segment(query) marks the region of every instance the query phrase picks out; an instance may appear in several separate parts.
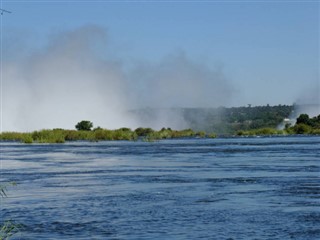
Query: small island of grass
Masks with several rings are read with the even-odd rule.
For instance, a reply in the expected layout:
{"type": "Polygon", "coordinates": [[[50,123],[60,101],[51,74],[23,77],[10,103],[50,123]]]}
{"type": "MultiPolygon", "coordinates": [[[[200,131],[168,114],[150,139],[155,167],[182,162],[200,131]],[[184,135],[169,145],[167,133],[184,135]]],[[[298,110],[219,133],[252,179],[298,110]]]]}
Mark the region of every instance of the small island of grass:
{"type": "Polygon", "coordinates": [[[196,132],[191,129],[179,130],[173,130],[170,128],[162,128],[161,130],[157,131],[150,128],[142,128],[142,127],[132,130],[129,128],[123,128],[112,130],[106,129],[99,127],[92,129],[93,126],[92,122],[84,120],[76,124],[76,130],[56,129],[46,129],[27,133],[11,132],[4,132],[0,134],[0,141],[17,141],[25,143],[63,143],[67,141],[90,141],[94,142],[101,141],[111,141],[120,140],[135,141],[139,140],[146,141],[153,141],[163,139],[194,137],[208,137],[213,138],[217,136],[213,133],[207,134],[204,132],[196,132]]]}
{"type": "MultiPolygon", "coordinates": [[[[17,132],[2,132],[0,135],[0,141],[14,141],[26,143],[63,143],[67,141],[90,141],[94,142],[103,141],[111,141],[120,140],[135,141],[139,140],[144,141],[152,141],[164,139],[187,138],[215,138],[218,136],[214,133],[207,133],[203,131],[199,131],[197,132],[191,129],[177,130],[173,130],[170,128],[163,128],[160,130],[156,130],[149,128],[144,128],[140,127],[134,130],[127,128],[121,128],[113,130],[101,128],[102,127],[93,128],[93,123],[87,120],[83,120],[75,125],[76,130],[58,129],[46,129],[38,131],[28,132],[23,133],[17,132]]],[[[316,135],[320,135],[320,114],[316,117],[311,118],[306,114],[301,114],[297,119],[295,125],[286,124],[285,128],[281,130],[269,127],[247,130],[240,130],[228,136],[263,136],[286,135],[297,135],[301,134],[316,135]]]]}

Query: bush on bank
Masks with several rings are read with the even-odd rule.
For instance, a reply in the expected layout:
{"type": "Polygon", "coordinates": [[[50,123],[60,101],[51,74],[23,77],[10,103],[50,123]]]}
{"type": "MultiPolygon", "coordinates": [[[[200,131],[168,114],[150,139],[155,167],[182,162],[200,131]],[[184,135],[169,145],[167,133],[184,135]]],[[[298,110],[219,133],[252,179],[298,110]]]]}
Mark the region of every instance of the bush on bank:
{"type": "Polygon", "coordinates": [[[50,130],[46,129],[38,131],[34,131],[29,133],[9,132],[4,132],[0,134],[0,141],[19,141],[25,143],[63,143],[67,141],[110,141],[121,140],[134,141],[140,139],[144,141],[153,141],[157,140],[174,138],[197,137],[209,137],[213,138],[217,136],[214,134],[207,135],[205,132],[195,132],[191,129],[179,130],[173,130],[169,128],[163,128],[159,131],[154,130],[150,128],[138,128],[134,130],[127,128],[122,128],[114,130],[103,129],[99,127],[91,131],[85,130],[76,130],[54,129],[50,130]]]}
{"type": "MultiPolygon", "coordinates": [[[[67,141],[106,141],[123,140],[134,141],[140,139],[144,141],[151,141],[174,138],[188,138],[192,137],[203,138],[205,137],[212,138],[218,137],[213,133],[209,134],[203,131],[196,132],[191,129],[177,130],[173,130],[170,128],[162,128],[161,130],[157,131],[150,128],[144,128],[140,127],[134,130],[127,128],[122,128],[114,130],[104,129],[100,127],[94,128],[92,131],[93,124],[88,121],[83,121],[77,124],[77,129],[79,130],[51,129],[53,130],[46,129],[27,133],[11,132],[4,132],[0,133],[0,141],[18,141],[26,143],[63,143],[67,141]],[[88,124],[87,128],[78,126],[79,125],[85,125],[84,123],[88,124]]],[[[311,118],[306,114],[301,114],[297,119],[296,124],[293,126],[286,125],[286,129],[280,130],[273,128],[264,128],[249,130],[239,130],[234,134],[238,136],[264,136],[277,135],[300,134],[315,134],[320,135],[320,114],[316,117],[311,118]]]]}
{"type": "Polygon", "coordinates": [[[236,135],[241,136],[250,136],[271,135],[283,135],[298,134],[296,135],[306,134],[319,135],[320,133],[320,114],[316,117],[311,118],[306,114],[302,114],[296,119],[296,123],[294,126],[286,125],[285,129],[281,130],[278,130],[274,128],[267,128],[255,129],[247,131],[245,131],[241,130],[236,132],[236,135]]]}

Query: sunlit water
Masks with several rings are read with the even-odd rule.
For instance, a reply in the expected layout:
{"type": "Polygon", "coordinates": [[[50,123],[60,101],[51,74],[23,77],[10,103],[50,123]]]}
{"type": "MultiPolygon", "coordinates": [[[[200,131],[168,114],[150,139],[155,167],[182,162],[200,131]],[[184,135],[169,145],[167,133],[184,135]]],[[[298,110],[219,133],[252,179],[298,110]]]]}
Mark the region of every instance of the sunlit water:
{"type": "Polygon", "coordinates": [[[320,137],[280,137],[274,138],[191,139],[181,140],[167,140],[153,143],[143,142],[101,142],[97,143],[77,142],[62,144],[37,144],[1,143],[1,156],[2,162],[1,181],[17,181],[18,186],[8,188],[8,197],[2,200],[1,218],[14,220],[22,225],[20,232],[13,239],[304,239],[320,239],[320,137]]]}

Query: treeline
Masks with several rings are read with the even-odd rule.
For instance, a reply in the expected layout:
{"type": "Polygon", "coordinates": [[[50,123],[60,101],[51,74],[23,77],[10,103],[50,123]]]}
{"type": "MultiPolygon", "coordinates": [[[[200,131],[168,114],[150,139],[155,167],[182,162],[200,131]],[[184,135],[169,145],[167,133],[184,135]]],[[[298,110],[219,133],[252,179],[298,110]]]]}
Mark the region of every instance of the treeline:
{"type": "Polygon", "coordinates": [[[184,109],[183,114],[186,121],[191,128],[197,130],[202,130],[208,132],[214,132],[218,134],[234,134],[238,131],[246,131],[263,128],[276,128],[284,119],[289,117],[294,110],[295,106],[291,105],[263,106],[258,106],[252,107],[249,105],[246,107],[240,107],[224,108],[226,107],[202,109],[201,108],[189,109],[184,109]]]}
{"type": "Polygon", "coordinates": [[[99,127],[100,128],[85,130],[82,129],[78,130],[70,130],[60,129],[46,130],[36,131],[29,133],[8,132],[4,132],[0,134],[0,141],[19,141],[25,143],[63,143],[67,141],[90,141],[94,142],[101,141],[107,141],[122,140],[135,141],[139,140],[146,141],[153,141],[163,139],[177,138],[194,137],[216,137],[216,134],[207,134],[204,132],[196,132],[190,129],[180,130],[173,130],[169,128],[163,128],[159,131],[154,130],[150,128],[138,128],[134,130],[127,128],[122,128],[114,130],[103,129],[99,127]]]}
{"type": "MultiPolygon", "coordinates": [[[[194,137],[206,137],[215,138],[216,134],[211,131],[210,135],[207,131],[192,130],[191,128],[183,130],[173,130],[170,128],[163,128],[158,131],[148,128],[139,128],[132,130],[129,128],[122,128],[114,130],[104,129],[100,127],[94,128],[92,122],[88,121],[81,121],[75,126],[76,130],[57,129],[49,130],[48,129],[26,133],[12,132],[6,132],[0,133],[0,141],[18,141],[26,143],[63,143],[67,141],[105,141],[122,140],[135,141],[139,140],[146,141],[151,141],[163,139],[194,137]]],[[[229,130],[225,130],[223,136],[230,136],[234,135],[239,136],[274,135],[303,134],[320,134],[320,115],[311,118],[306,114],[302,114],[297,118],[294,127],[287,123],[284,129],[280,130],[276,128],[291,112],[291,106],[283,106],[271,107],[268,106],[264,107],[255,107],[255,110],[251,111],[251,107],[243,108],[229,108],[227,112],[229,117],[223,120],[226,122],[222,124],[220,118],[220,127],[223,126],[225,128],[232,126],[229,130]],[[264,108],[270,109],[264,113],[264,108]],[[248,120],[249,116],[253,119],[248,120]],[[241,118],[238,116],[246,116],[241,118]]]]}
{"type": "MultiPolygon", "coordinates": [[[[76,130],[55,129],[51,130],[45,129],[46,130],[34,131],[29,133],[9,132],[4,132],[0,134],[0,141],[17,141],[25,143],[63,143],[67,141],[90,141],[94,142],[101,141],[109,141],[120,140],[135,141],[139,140],[146,141],[152,141],[164,139],[179,138],[185,138],[196,137],[203,138],[207,137],[211,138],[215,138],[216,134],[213,133],[209,134],[203,131],[195,131],[191,129],[179,130],[173,130],[170,128],[162,128],[161,130],[157,131],[150,128],[139,128],[132,130],[129,128],[122,128],[114,130],[103,129],[99,127],[92,130],[93,124],[88,121],[81,121],[76,126],[76,130]]],[[[307,134],[316,134],[320,135],[320,114],[316,117],[311,118],[306,114],[302,114],[297,118],[295,126],[287,124],[283,130],[279,130],[275,128],[267,127],[248,130],[239,130],[233,135],[242,136],[253,136],[276,135],[307,134]]]]}
{"type": "Polygon", "coordinates": [[[312,118],[309,117],[308,114],[301,114],[296,120],[295,126],[291,126],[289,123],[285,125],[285,129],[281,130],[279,130],[275,128],[263,128],[248,130],[239,130],[236,134],[236,135],[241,136],[251,136],[272,135],[282,135],[303,134],[320,135],[320,115],[317,116],[312,118]]]}
{"type": "Polygon", "coordinates": [[[320,113],[318,116],[311,118],[310,118],[308,114],[302,114],[297,118],[296,123],[294,126],[286,125],[286,126],[285,130],[289,133],[298,134],[320,134],[320,113]]]}
{"type": "Polygon", "coordinates": [[[291,115],[297,106],[291,105],[282,105],[272,106],[268,105],[264,106],[253,106],[249,105],[245,107],[234,107],[228,108],[224,107],[214,108],[182,108],[156,109],[148,108],[131,111],[131,114],[141,122],[147,125],[156,121],[159,116],[164,116],[170,119],[182,119],[185,128],[190,128],[196,131],[214,132],[220,135],[232,135],[241,130],[245,131],[262,128],[274,128],[281,124],[283,120],[291,115]]]}

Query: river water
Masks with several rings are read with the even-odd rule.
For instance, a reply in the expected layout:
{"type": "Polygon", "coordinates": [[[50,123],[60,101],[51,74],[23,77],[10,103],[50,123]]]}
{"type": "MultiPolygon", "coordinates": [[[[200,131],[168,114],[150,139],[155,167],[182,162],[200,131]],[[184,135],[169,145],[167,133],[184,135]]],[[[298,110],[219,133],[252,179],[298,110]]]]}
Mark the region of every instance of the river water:
{"type": "Polygon", "coordinates": [[[191,139],[175,140],[165,140],[157,142],[74,142],[62,144],[39,144],[1,143],[1,181],[14,181],[19,185],[8,188],[8,196],[1,201],[1,219],[12,219],[21,224],[20,231],[13,239],[226,239],[320,239],[320,137],[276,137],[270,138],[191,139]]]}

